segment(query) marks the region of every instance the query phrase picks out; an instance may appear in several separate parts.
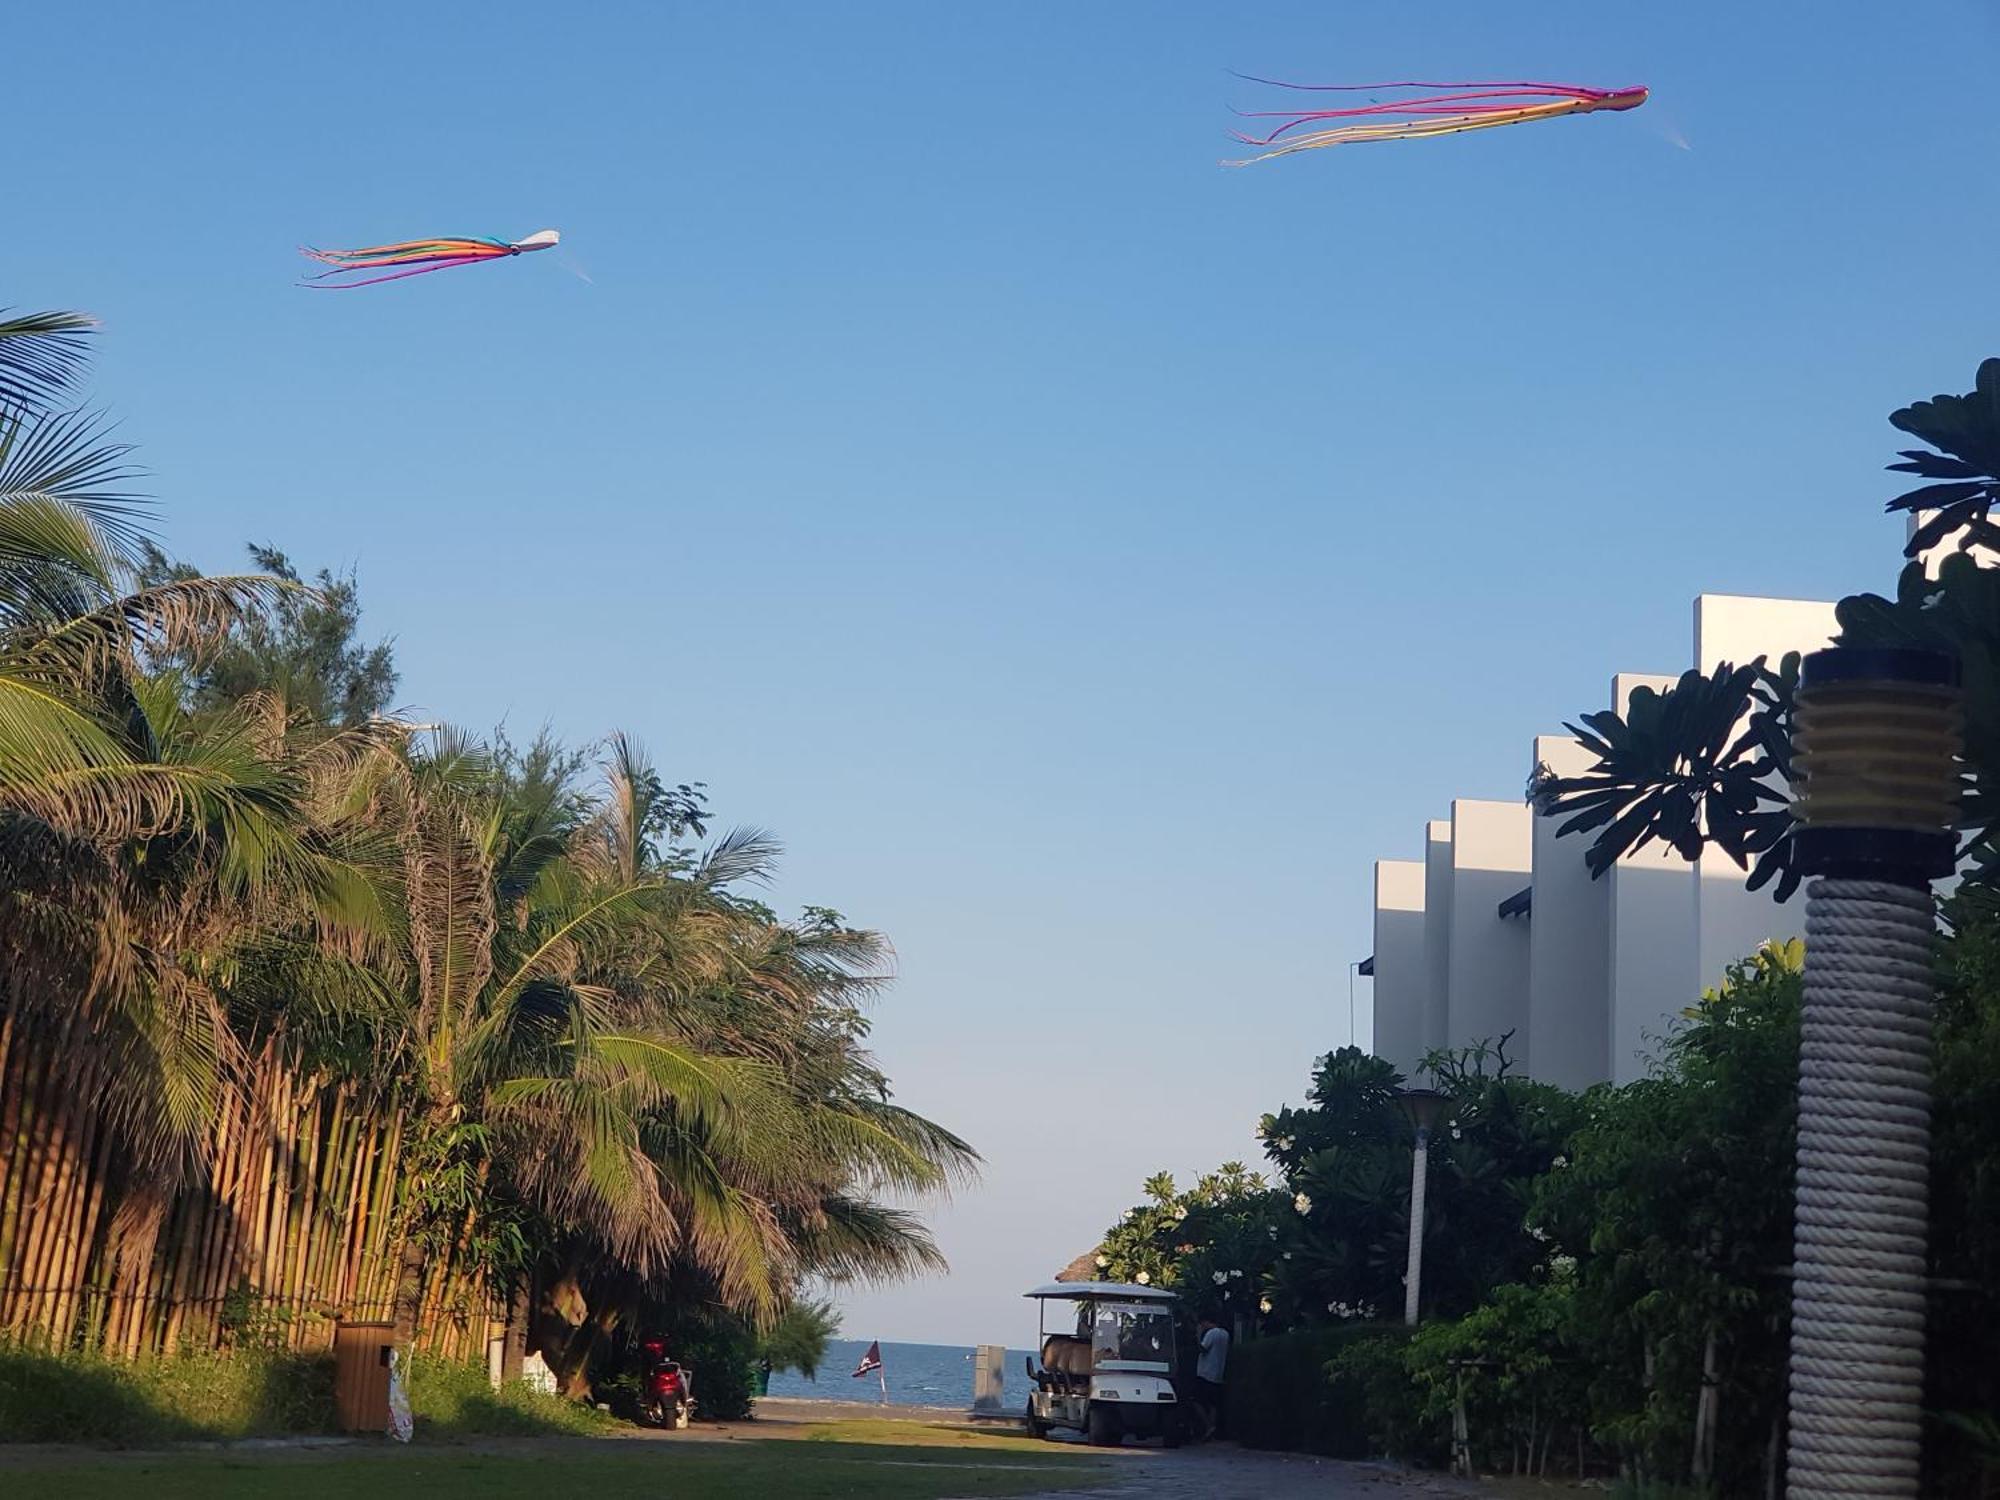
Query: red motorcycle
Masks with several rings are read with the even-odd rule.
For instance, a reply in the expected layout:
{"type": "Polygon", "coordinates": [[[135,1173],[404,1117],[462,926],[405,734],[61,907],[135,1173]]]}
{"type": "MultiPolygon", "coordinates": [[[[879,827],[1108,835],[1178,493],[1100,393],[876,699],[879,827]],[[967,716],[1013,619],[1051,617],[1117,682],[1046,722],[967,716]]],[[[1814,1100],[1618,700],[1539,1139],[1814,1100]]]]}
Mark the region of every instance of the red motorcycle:
{"type": "Polygon", "coordinates": [[[668,1356],[665,1339],[650,1336],[640,1344],[644,1361],[639,1412],[641,1421],[650,1426],[683,1430],[688,1427],[692,1413],[691,1372],[668,1356]]]}

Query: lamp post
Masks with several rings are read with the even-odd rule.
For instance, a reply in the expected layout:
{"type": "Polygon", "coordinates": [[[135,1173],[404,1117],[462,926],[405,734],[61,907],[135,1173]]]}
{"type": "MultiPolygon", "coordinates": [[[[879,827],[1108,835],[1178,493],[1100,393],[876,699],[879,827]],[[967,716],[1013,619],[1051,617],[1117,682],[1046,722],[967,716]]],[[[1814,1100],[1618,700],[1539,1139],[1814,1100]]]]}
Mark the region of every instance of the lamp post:
{"type": "Polygon", "coordinates": [[[1833,648],[1805,657],[1794,715],[1794,804],[1796,864],[1809,876],[1799,1095],[1787,1492],[1791,1500],[1838,1496],[1905,1500],[1918,1494],[1921,1442],[1932,992],[1933,880],[1953,872],[1961,724],[1957,662],[1920,650],[1833,648]]]}
{"type": "Polygon", "coordinates": [[[1414,1143],[1409,1218],[1409,1242],[1406,1269],[1405,1324],[1411,1327],[1417,1323],[1420,1298],[1422,1248],[1427,1180],[1427,1160],[1430,1134],[1448,1101],[1446,1095],[1431,1088],[1406,1088],[1398,1092],[1395,1101],[1413,1128],[1414,1143]]]}

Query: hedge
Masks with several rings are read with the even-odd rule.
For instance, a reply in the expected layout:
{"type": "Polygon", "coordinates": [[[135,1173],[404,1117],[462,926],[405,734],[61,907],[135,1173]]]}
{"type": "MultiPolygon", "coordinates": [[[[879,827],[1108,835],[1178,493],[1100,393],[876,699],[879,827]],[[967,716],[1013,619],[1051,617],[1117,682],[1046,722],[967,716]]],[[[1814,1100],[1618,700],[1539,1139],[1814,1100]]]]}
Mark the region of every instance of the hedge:
{"type": "MultiPolygon", "coordinates": [[[[1331,1457],[1366,1458],[1389,1452],[1401,1424],[1382,1420],[1393,1412],[1398,1388],[1407,1383],[1397,1357],[1387,1365],[1373,1354],[1378,1345],[1398,1355],[1407,1333],[1398,1326],[1349,1323],[1242,1342],[1232,1351],[1227,1380],[1227,1433],[1247,1447],[1304,1452],[1331,1457]],[[1336,1378],[1328,1367],[1338,1361],[1354,1369],[1336,1378]]],[[[1406,1405],[1413,1410],[1416,1397],[1412,1389],[1406,1405]]]]}

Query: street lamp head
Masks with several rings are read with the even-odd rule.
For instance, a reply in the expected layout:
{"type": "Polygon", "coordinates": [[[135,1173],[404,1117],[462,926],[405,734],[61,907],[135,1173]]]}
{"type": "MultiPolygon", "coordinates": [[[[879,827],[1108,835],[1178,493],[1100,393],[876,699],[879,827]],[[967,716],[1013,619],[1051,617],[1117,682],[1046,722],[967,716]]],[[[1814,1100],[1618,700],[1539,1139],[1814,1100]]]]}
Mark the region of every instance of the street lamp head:
{"type": "Polygon", "coordinates": [[[1427,1136],[1442,1116],[1448,1101],[1448,1096],[1433,1088],[1412,1087],[1399,1090],[1395,1097],[1397,1105],[1414,1130],[1421,1136],[1427,1136]]]}
{"type": "Polygon", "coordinates": [[[1921,649],[1833,647],[1804,657],[1793,717],[1793,812],[1800,826],[1795,836],[1798,864],[1806,874],[1923,884],[1953,872],[1962,722],[1959,666],[1955,658],[1921,649]]]}

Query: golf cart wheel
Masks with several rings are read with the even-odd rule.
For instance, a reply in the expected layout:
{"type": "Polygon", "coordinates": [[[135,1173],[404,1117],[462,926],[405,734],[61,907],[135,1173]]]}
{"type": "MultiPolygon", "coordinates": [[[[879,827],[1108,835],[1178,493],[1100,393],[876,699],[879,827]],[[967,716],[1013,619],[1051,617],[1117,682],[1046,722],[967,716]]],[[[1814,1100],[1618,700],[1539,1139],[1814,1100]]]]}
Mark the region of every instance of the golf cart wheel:
{"type": "Polygon", "coordinates": [[[1086,1436],[1089,1444],[1097,1446],[1119,1446],[1122,1440],[1121,1425],[1117,1413],[1108,1406],[1094,1404],[1088,1411],[1086,1436]]]}

